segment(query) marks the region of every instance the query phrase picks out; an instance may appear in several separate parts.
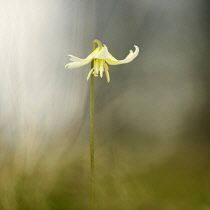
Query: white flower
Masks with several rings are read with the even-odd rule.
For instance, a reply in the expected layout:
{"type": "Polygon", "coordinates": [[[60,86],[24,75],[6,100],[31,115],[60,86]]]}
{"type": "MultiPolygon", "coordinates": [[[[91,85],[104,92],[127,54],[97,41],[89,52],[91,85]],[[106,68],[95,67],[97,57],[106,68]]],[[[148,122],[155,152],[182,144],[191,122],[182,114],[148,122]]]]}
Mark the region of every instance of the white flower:
{"type": "Polygon", "coordinates": [[[106,45],[102,45],[104,46],[98,46],[89,56],[84,59],[81,59],[72,55],[69,55],[72,62],[67,64],[66,65],[65,67],[69,69],[77,68],[85,65],[89,63],[93,60],[94,62],[93,68],[89,71],[89,73],[87,77],[87,81],[90,77],[92,73],[95,77],[97,77],[99,73],[101,78],[103,77],[103,73],[105,73],[107,81],[108,82],[110,82],[109,69],[107,64],[112,65],[116,65],[128,63],[132,61],[139,53],[139,49],[138,46],[134,45],[135,50],[134,53],[131,49],[130,51],[126,58],[122,60],[118,60],[113,57],[108,51],[108,49],[106,45]]]}

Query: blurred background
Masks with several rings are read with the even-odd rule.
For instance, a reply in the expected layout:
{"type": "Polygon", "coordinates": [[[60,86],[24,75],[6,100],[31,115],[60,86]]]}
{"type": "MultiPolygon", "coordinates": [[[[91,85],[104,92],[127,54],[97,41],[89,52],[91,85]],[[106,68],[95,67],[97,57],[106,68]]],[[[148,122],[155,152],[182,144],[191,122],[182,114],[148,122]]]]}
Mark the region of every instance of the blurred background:
{"type": "Polygon", "coordinates": [[[0,0],[0,74],[0,210],[83,210],[89,208],[90,167],[89,160],[89,84],[86,79],[90,66],[69,70],[63,67],[69,62],[68,53],[83,58],[90,54],[92,40],[97,39],[107,45],[112,55],[118,59],[124,59],[134,44],[140,46],[140,55],[132,62],[126,65],[110,66],[111,83],[107,83],[105,78],[96,78],[95,118],[96,197],[96,209],[101,210],[210,210],[210,118],[209,31],[209,2],[205,0],[179,0],[175,1],[159,0],[87,0],[35,0],[0,0]]]}

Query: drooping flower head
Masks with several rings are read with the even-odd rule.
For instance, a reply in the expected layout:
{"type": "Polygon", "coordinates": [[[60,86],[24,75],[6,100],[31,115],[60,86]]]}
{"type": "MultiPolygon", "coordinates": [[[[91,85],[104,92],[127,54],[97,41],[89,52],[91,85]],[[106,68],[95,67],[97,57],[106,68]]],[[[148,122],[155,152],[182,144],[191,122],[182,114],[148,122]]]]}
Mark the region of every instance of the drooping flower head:
{"type": "Polygon", "coordinates": [[[65,67],[69,69],[77,68],[85,65],[91,62],[92,61],[94,62],[93,67],[89,72],[87,79],[88,80],[92,74],[93,74],[96,78],[99,74],[102,79],[104,72],[108,83],[109,81],[110,83],[109,68],[107,64],[111,65],[115,65],[124,64],[131,62],[139,53],[139,49],[138,46],[134,45],[135,50],[134,53],[131,49],[130,51],[126,58],[122,60],[118,60],[113,57],[108,51],[108,49],[106,45],[104,45],[98,44],[98,47],[88,56],[84,59],[81,59],[72,55],[69,55],[72,62],[67,64],[66,65],[65,67]]]}

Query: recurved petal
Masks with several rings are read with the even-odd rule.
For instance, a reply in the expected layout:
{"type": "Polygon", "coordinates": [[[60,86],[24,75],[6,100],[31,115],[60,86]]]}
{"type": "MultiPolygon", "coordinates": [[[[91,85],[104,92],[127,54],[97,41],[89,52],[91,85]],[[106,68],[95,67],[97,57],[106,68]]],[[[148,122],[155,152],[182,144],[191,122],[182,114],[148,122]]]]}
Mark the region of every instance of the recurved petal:
{"type": "MultiPolygon", "coordinates": [[[[114,61],[120,61],[115,58],[109,53],[109,58],[107,59],[110,59],[114,61]]],[[[131,56],[133,55],[133,51],[131,50],[130,50],[128,55],[127,55],[125,59],[126,59],[131,56]]]]}
{"type": "Polygon", "coordinates": [[[132,60],[136,58],[136,57],[139,53],[139,49],[138,46],[134,45],[135,49],[135,51],[134,53],[131,49],[130,51],[126,58],[122,60],[119,60],[115,59],[110,53],[110,58],[106,59],[106,62],[111,65],[116,65],[128,63],[132,61],[132,60]]]}
{"type": "Polygon", "coordinates": [[[95,55],[99,52],[100,49],[98,48],[96,48],[93,52],[84,59],[82,59],[72,55],[67,55],[70,56],[70,60],[73,61],[81,61],[86,60],[93,59],[95,55]]]}
{"type": "Polygon", "coordinates": [[[68,55],[70,58],[70,60],[75,62],[84,60],[86,59],[82,59],[72,55],[68,55]]]}
{"type": "Polygon", "coordinates": [[[84,59],[86,60],[93,59],[98,52],[99,52],[101,48],[97,47],[87,58],[84,59]]]}
{"type": "Polygon", "coordinates": [[[110,52],[109,54],[108,49],[106,45],[102,45],[104,46],[100,49],[102,50],[98,50],[100,51],[93,57],[95,58],[102,59],[106,59],[111,58],[109,56],[110,52]]]}
{"type": "Polygon", "coordinates": [[[65,68],[71,69],[80,67],[85,65],[91,62],[91,58],[90,60],[83,60],[75,62],[69,63],[65,65],[65,68]]]}

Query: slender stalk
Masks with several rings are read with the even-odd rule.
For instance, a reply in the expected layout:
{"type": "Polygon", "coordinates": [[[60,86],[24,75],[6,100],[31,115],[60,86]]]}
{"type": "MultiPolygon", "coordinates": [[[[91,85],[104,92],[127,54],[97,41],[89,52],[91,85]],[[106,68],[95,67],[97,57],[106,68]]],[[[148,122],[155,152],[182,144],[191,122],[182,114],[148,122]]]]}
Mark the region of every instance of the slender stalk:
{"type": "MultiPolygon", "coordinates": [[[[91,173],[91,185],[90,206],[90,210],[94,210],[95,191],[95,168],[94,151],[94,75],[92,74],[90,78],[90,155],[91,173]]],[[[92,44],[92,51],[94,51],[97,43],[100,48],[102,46],[101,42],[97,40],[94,40],[92,44]]],[[[94,68],[94,59],[91,64],[91,69],[94,68]]]]}
{"type": "MultiPolygon", "coordinates": [[[[95,180],[95,171],[94,154],[94,76],[92,73],[90,80],[90,155],[91,173],[91,191],[90,210],[94,210],[94,200],[95,194],[94,190],[95,180]]],[[[94,61],[92,61],[91,68],[92,70],[94,63],[94,61]]],[[[94,42],[93,45],[93,49],[94,51],[95,44],[94,42]]]]}

